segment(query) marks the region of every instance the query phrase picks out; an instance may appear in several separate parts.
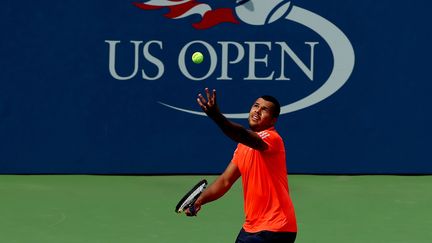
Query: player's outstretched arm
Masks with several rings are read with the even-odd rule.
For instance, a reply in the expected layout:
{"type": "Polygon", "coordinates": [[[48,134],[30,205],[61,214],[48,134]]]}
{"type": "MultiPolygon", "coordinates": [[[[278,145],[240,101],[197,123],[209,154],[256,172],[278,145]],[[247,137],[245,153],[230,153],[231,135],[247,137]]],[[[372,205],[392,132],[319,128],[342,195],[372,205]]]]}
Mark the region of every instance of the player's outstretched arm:
{"type": "Polygon", "coordinates": [[[203,192],[199,197],[194,204],[194,214],[188,208],[185,212],[187,216],[195,216],[197,212],[201,209],[201,206],[207,203],[218,199],[224,195],[232,186],[235,182],[241,175],[237,165],[231,162],[227,167],[223,174],[221,175],[206,189],[203,192]]]}
{"type": "Polygon", "coordinates": [[[216,90],[213,90],[211,94],[208,88],[206,88],[205,91],[207,98],[208,99],[204,98],[202,94],[198,94],[197,101],[201,108],[221,129],[226,135],[232,139],[237,142],[258,150],[267,150],[267,144],[255,133],[245,128],[239,124],[229,121],[220,111],[217,104],[216,99],[216,90]]]}

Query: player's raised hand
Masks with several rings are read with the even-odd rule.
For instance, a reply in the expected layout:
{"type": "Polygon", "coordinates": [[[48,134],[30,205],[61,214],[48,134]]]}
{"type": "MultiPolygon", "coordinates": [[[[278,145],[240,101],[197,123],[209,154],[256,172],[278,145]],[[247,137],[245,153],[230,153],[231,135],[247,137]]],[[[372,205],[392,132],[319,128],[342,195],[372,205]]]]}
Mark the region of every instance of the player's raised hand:
{"type": "Polygon", "coordinates": [[[216,102],[216,91],[214,88],[210,94],[210,92],[208,88],[205,88],[205,91],[207,99],[200,93],[198,95],[197,101],[203,111],[210,117],[220,113],[219,109],[216,102]]]}

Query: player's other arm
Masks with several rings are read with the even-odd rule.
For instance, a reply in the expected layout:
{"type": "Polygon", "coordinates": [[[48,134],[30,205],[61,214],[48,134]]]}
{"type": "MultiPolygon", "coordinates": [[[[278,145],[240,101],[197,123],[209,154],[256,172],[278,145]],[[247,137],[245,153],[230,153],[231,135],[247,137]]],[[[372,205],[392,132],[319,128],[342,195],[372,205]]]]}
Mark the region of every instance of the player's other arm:
{"type": "Polygon", "coordinates": [[[199,197],[194,204],[195,214],[192,214],[188,208],[185,212],[187,216],[191,216],[195,215],[201,208],[201,206],[207,203],[218,199],[224,195],[232,186],[235,182],[241,175],[237,165],[231,162],[226,169],[223,174],[218,177],[199,197]]]}
{"type": "Polygon", "coordinates": [[[197,101],[201,108],[220,128],[226,135],[236,142],[241,143],[247,146],[261,151],[266,150],[268,145],[254,132],[245,128],[239,124],[233,122],[227,119],[220,111],[217,105],[216,100],[216,92],[214,89],[211,94],[208,88],[206,88],[205,91],[207,97],[207,101],[200,93],[198,96],[197,101]]]}

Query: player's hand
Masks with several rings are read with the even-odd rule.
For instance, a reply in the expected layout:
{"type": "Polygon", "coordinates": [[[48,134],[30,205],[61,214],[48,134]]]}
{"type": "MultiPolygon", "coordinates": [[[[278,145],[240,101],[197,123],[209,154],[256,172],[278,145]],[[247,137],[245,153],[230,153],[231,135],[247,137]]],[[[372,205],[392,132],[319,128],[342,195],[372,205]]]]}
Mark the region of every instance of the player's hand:
{"type": "Polygon", "coordinates": [[[201,207],[202,206],[196,203],[194,205],[190,207],[185,210],[185,214],[188,216],[196,216],[198,212],[199,211],[200,211],[201,207]]]}
{"type": "Polygon", "coordinates": [[[216,91],[214,88],[211,94],[208,88],[205,88],[205,91],[207,99],[200,93],[198,95],[197,101],[201,108],[209,117],[213,117],[215,115],[220,113],[219,109],[216,102],[216,91]]]}

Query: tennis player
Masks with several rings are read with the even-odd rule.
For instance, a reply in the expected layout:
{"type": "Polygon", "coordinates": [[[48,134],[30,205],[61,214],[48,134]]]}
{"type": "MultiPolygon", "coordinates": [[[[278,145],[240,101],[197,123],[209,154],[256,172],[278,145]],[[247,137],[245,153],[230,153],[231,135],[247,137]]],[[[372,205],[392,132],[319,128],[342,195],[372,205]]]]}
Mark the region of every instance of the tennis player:
{"type": "Polygon", "coordinates": [[[282,139],[277,132],[274,127],[280,112],[280,104],[273,96],[262,96],[255,101],[251,108],[248,120],[251,131],[236,123],[229,121],[220,111],[216,102],[216,90],[211,91],[207,88],[205,89],[206,99],[202,94],[198,95],[197,102],[208,117],[212,119],[228,137],[239,143],[230,163],[225,170],[200,196],[193,205],[193,210],[186,210],[186,215],[191,216],[196,215],[203,205],[222,197],[231,187],[240,176],[242,177],[244,200],[245,221],[235,243],[248,243],[255,242],[265,243],[282,242],[287,243],[295,241],[297,230],[295,211],[289,194],[284,144],[282,139]]]}

